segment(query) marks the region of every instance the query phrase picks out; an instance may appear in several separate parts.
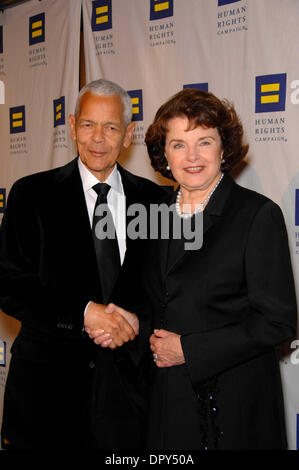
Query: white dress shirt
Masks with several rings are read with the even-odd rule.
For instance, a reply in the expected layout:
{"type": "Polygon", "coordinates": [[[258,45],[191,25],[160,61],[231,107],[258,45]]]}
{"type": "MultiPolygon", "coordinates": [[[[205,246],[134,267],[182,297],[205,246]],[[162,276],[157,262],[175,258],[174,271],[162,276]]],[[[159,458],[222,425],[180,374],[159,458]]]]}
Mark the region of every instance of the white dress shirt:
{"type": "MultiPolygon", "coordinates": [[[[107,183],[111,188],[108,194],[107,199],[108,206],[112,214],[113,220],[115,226],[119,248],[121,265],[122,264],[125,256],[126,248],[126,200],[123,188],[121,177],[116,165],[115,165],[114,169],[105,181],[101,181],[107,183]]],[[[86,167],[78,157],[78,164],[84,192],[91,228],[92,226],[92,222],[95,205],[97,198],[97,194],[92,187],[99,182],[99,181],[86,167]]]]}

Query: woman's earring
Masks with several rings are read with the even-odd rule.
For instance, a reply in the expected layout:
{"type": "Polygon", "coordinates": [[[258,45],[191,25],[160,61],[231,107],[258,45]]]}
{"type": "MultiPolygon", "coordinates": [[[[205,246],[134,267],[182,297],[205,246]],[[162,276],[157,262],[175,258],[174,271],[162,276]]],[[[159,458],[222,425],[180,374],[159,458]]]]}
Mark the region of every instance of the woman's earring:
{"type": "Polygon", "coordinates": [[[166,154],[164,152],[164,158],[166,159],[167,163],[166,169],[169,171],[170,171],[170,167],[167,160],[166,154]]]}

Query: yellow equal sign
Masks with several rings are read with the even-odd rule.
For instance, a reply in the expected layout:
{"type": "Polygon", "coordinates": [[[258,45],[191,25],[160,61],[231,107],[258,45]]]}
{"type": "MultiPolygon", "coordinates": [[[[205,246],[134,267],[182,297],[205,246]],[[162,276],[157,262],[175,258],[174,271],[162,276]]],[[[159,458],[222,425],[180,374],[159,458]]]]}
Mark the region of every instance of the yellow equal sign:
{"type": "MultiPolygon", "coordinates": [[[[169,9],[169,1],[165,1],[167,2],[163,2],[161,3],[155,4],[154,9],[156,12],[169,9]]],[[[154,0],[156,1],[158,0],[154,0]]]]}
{"type": "Polygon", "coordinates": [[[97,16],[96,20],[96,24],[100,24],[106,22],[108,22],[108,15],[105,15],[102,14],[107,13],[108,13],[108,6],[104,6],[100,7],[97,7],[96,10],[96,16],[97,16]],[[104,16],[98,16],[101,15],[102,15],[104,16]]]}
{"type": "Polygon", "coordinates": [[[2,346],[0,346],[0,362],[4,362],[4,347],[2,346]]]}
{"type": "Polygon", "coordinates": [[[137,97],[133,97],[132,99],[131,97],[132,105],[132,113],[135,114],[139,114],[139,98],[137,97]]]}
{"type": "Polygon", "coordinates": [[[40,20],[33,23],[32,24],[32,38],[34,38],[42,35],[42,20],[40,20]]]}
{"type": "Polygon", "coordinates": [[[61,118],[61,113],[62,105],[60,104],[56,106],[56,120],[62,119],[61,118]]]}
{"type": "MultiPolygon", "coordinates": [[[[278,91],[279,93],[280,87],[280,83],[274,83],[272,84],[267,84],[261,85],[261,93],[273,92],[278,91]]],[[[279,102],[279,94],[273,94],[275,95],[271,95],[261,96],[261,103],[263,104],[270,103],[274,103],[279,102]]]]}
{"type": "MultiPolygon", "coordinates": [[[[4,206],[4,195],[0,193],[0,208],[3,208],[4,206]]],[[[2,349],[4,348],[0,346],[0,355],[1,353],[1,349],[2,349]]]]}
{"type": "Polygon", "coordinates": [[[17,113],[13,113],[12,116],[12,127],[14,127],[14,128],[23,126],[23,113],[21,112],[17,113]]]}

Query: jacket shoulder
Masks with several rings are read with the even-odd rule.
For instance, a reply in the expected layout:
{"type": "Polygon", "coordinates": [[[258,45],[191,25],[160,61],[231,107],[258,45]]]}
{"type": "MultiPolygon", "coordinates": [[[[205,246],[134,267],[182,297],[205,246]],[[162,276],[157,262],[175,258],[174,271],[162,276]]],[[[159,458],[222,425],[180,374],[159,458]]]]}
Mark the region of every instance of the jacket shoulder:
{"type": "Polygon", "coordinates": [[[12,185],[11,192],[16,192],[30,191],[28,192],[36,191],[40,188],[43,189],[49,185],[51,185],[57,180],[58,182],[57,176],[61,173],[74,167],[74,161],[73,161],[65,165],[55,168],[35,173],[22,177],[19,179],[12,185]]]}
{"type": "Polygon", "coordinates": [[[251,189],[241,186],[235,182],[232,193],[232,197],[237,200],[239,204],[246,208],[250,208],[258,210],[266,205],[270,207],[270,206],[274,206],[279,207],[277,204],[268,197],[251,189]]]}
{"type": "Polygon", "coordinates": [[[227,203],[227,209],[232,217],[241,217],[245,224],[245,219],[249,224],[254,223],[261,227],[269,220],[276,221],[282,228],[285,224],[284,217],[281,207],[267,196],[250,189],[241,186],[235,183],[230,199],[227,203]]]}
{"type": "Polygon", "coordinates": [[[142,202],[149,203],[158,202],[163,199],[168,192],[172,190],[171,186],[167,187],[159,185],[156,183],[146,178],[133,174],[127,170],[119,166],[123,182],[127,187],[129,182],[131,192],[134,187],[134,195],[142,202]]]}
{"type": "Polygon", "coordinates": [[[60,169],[61,168],[56,168],[54,169],[48,170],[32,174],[22,177],[16,181],[13,185],[13,187],[23,188],[24,187],[46,183],[48,180],[52,180],[53,178],[57,173],[60,169]]]}

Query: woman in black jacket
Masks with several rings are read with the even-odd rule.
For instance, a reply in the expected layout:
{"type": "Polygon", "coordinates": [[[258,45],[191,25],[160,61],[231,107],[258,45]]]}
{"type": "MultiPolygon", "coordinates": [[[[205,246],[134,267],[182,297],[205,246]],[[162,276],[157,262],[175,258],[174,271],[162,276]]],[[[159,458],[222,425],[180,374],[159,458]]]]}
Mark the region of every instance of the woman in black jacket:
{"type": "Polygon", "coordinates": [[[175,207],[171,219],[171,227],[177,227],[177,221],[191,221],[195,230],[203,230],[203,245],[195,249],[187,249],[183,230],[180,239],[177,235],[150,241],[136,270],[136,282],[121,283],[125,308],[140,312],[140,338],[149,335],[153,361],[148,436],[148,449],[283,449],[287,448],[282,390],[276,346],[295,335],[297,312],[295,293],[286,229],[280,208],[265,196],[236,185],[228,171],[245,157],[248,147],[242,144],[243,130],[233,106],[204,91],[185,89],[177,94],[160,107],[146,135],[146,144],[153,167],[179,184],[179,189],[162,201],[169,207],[175,207]],[[150,317],[150,331],[141,323],[150,317]]]}

